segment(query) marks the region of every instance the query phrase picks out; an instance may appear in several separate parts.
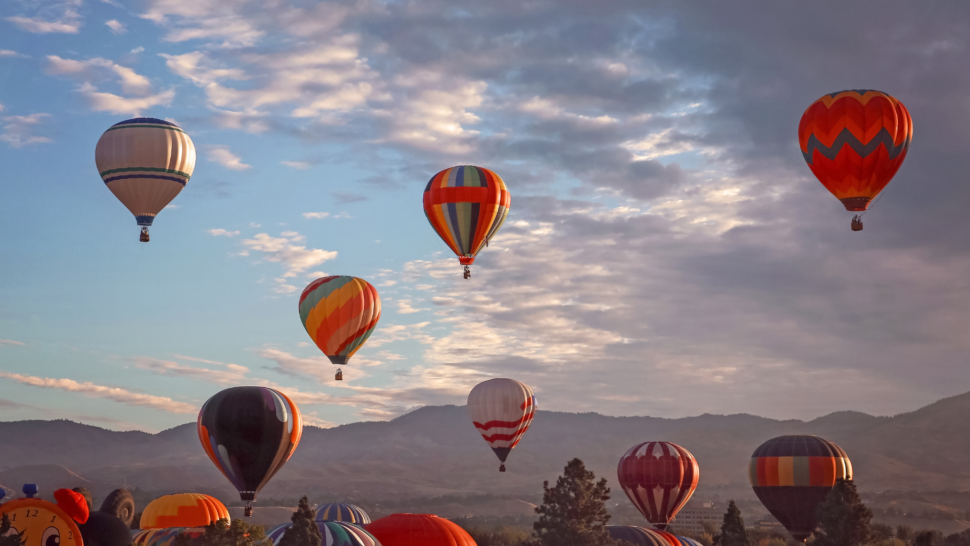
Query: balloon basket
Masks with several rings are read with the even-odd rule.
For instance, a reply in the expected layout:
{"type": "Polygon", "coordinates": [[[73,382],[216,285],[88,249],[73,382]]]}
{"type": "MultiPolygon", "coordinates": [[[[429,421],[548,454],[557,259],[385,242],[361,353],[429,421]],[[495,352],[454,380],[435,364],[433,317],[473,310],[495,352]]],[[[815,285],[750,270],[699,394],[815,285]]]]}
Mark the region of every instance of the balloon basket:
{"type": "Polygon", "coordinates": [[[244,516],[247,517],[252,517],[253,509],[253,507],[249,504],[247,504],[244,510],[244,516]]]}
{"type": "Polygon", "coordinates": [[[463,278],[465,279],[469,279],[471,275],[470,268],[468,265],[464,265],[463,268],[463,278]]]}
{"type": "Polygon", "coordinates": [[[140,242],[147,243],[150,239],[149,234],[148,227],[143,227],[141,228],[140,237],[140,242]]]}
{"type": "Polygon", "coordinates": [[[335,374],[335,380],[340,381],[344,380],[343,379],[342,370],[338,369],[335,374]]]}
{"type": "Polygon", "coordinates": [[[506,468],[504,464],[501,464],[499,470],[499,472],[506,472],[506,468]]]}
{"type": "Polygon", "coordinates": [[[856,214],[853,218],[851,222],[851,231],[863,231],[863,224],[860,216],[856,214]]]}

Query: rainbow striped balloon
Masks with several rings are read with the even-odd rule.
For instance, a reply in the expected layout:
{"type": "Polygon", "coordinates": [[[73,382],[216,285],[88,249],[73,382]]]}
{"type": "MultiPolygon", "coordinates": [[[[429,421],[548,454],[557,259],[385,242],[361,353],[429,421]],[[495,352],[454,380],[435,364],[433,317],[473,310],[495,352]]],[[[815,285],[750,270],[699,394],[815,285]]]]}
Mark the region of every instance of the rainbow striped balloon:
{"type": "MultiPolygon", "coordinates": [[[[322,538],[320,546],[381,546],[380,542],[370,533],[358,525],[341,521],[318,521],[316,522],[322,538]]],[[[266,535],[272,542],[274,546],[278,546],[287,529],[292,527],[293,523],[287,523],[268,529],[266,535]]]]}
{"type": "Polygon", "coordinates": [[[367,513],[359,507],[353,504],[337,503],[327,503],[317,507],[315,513],[315,521],[340,521],[362,525],[371,524],[371,519],[367,513]]]}
{"type": "Polygon", "coordinates": [[[316,345],[330,360],[334,365],[346,365],[348,361],[372,334],[380,317],[381,309],[380,298],[375,288],[365,280],[350,276],[328,276],[313,281],[304,290],[300,298],[299,309],[301,320],[307,332],[316,345]]]}
{"type": "Polygon", "coordinates": [[[427,219],[441,238],[459,258],[459,262],[467,269],[473,263],[478,252],[487,245],[506,219],[510,206],[510,195],[502,178],[489,169],[473,166],[457,166],[440,171],[430,179],[424,192],[423,205],[427,219]]]}

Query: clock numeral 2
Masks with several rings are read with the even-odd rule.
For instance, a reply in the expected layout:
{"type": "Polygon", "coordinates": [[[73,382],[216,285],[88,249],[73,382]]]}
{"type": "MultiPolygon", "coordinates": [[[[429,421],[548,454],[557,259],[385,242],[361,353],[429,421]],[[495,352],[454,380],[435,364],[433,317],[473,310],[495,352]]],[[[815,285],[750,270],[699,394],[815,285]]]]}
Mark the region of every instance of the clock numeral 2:
{"type": "Polygon", "coordinates": [[[73,531],[69,531],[69,535],[68,540],[69,540],[73,539],[73,531]]]}

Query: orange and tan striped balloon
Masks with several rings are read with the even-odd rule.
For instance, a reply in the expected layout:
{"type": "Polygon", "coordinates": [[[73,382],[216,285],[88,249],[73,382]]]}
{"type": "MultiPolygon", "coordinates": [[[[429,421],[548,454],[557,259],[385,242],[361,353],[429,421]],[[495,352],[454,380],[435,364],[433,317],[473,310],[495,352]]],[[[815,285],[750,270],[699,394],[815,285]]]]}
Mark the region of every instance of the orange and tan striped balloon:
{"type": "Polygon", "coordinates": [[[381,309],[380,298],[375,288],[365,280],[350,276],[329,276],[315,280],[306,287],[301,296],[299,306],[300,317],[307,332],[320,350],[336,365],[344,365],[372,334],[380,317],[381,309]]]}
{"type": "Polygon", "coordinates": [[[193,142],[185,132],[173,123],[153,118],[134,118],[114,125],[101,136],[96,147],[96,162],[99,173],[110,191],[126,206],[135,217],[139,226],[151,226],[156,215],[171,202],[184,187],[194,171],[196,160],[196,152],[193,142]]]}
{"type": "Polygon", "coordinates": [[[228,511],[224,504],[213,497],[204,494],[192,493],[182,493],[163,496],[154,500],[146,506],[141,516],[140,529],[153,529],[173,527],[202,527],[223,518],[230,519],[228,511]]]}

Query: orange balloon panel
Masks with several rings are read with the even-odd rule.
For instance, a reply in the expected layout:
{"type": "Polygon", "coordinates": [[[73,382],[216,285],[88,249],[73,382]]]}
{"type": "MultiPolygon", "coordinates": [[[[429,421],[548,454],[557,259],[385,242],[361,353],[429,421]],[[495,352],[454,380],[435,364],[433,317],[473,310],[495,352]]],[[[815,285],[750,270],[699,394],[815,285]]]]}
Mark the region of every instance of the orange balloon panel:
{"type": "Polygon", "coordinates": [[[208,495],[192,493],[181,493],[161,497],[148,504],[142,514],[140,522],[140,529],[154,529],[174,527],[202,527],[223,518],[230,519],[228,511],[220,501],[208,495]]]}
{"type": "Polygon", "coordinates": [[[811,170],[823,185],[851,211],[865,211],[874,197],[883,190],[899,169],[907,154],[913,131],[912,119],[902,103],[886,93],[870,90],[847,90],[823,96],[808,107],[801,119],[798,132],[801,151],[811,170]]]}
{"type": "Polygon", "coordinates": [[[315,280],[306,287],[300,298],[299,307],[300,316],[306,330],[319,349],[336,365],[346,364],[350,359],[372,334],[380,317],[381,307],[380,298],[375,288],[365,280],[350,276],[329,276],[315,280]]]}

